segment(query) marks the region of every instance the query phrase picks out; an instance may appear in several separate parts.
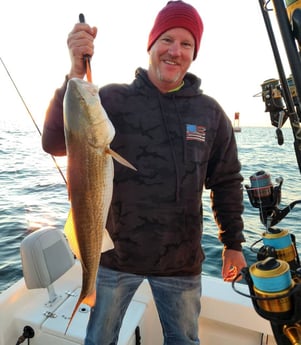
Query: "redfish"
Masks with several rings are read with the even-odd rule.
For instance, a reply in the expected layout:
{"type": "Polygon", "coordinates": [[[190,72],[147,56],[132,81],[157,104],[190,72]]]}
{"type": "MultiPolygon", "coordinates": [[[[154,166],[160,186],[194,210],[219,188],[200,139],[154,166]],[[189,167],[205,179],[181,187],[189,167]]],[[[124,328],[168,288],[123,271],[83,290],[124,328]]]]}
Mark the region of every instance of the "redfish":
{"type": "Polygon", "coordinates": [[[93,84],[77,78],[69,79],[64,99],[64,126],[67,155],[67,178],[68,190],[71,208],[65,227],[65,232],[72,249],[82,265],[82,287],[81,292],[68,324],[68,328],[80,304],[85,303],[94,307],[96,296],[96,279],[105,233],[105,228],[109,209],[112,197],[114,171],[112,158],[129,167],[136,170],[133,166],[115,152],[110,149],[110,144],[115,135],[115,130],[101,103],[97,87],[93,84]]]}

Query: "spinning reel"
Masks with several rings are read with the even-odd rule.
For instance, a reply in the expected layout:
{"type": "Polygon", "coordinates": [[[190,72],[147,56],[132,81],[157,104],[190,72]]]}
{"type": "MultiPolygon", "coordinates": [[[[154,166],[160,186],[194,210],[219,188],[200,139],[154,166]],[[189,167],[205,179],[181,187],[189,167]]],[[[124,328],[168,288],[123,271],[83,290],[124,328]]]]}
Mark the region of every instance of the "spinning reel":
{"type": "MultiPolygon", "coordinates": [[[[295,235],[290,234],[288,230],[274,227],[278,223],[291,211],[296,204],[301,203],[301,200],[294,201],[283,209],[278,208],[281,201],[281,188],[284,180],[279,176],[276,180],[276,184],[272,184],[270,174],[262,170],[250,176],[250,185],[245,186],[252,206],[259,209],[260,219],[266,230],[262,234],[262,238],[251,246],[251,250],[257,254],[257,262],[249,267],[244,268],[241,272],[249,287],[250,295],[244,295],[252,299],[253,306],[257,313],[264,318],[270,321],[277,344],[284,345],[296,345],[301,344],[301,271],[300,262],[296,247],[295,235]],[[255,245],[262,241],[263,245],[257,250],[255,250],[255,245]]],[[[241,294],[234,286],[234,281],[232,287],[235,291],[241,294]]]]}
{"type": "MultiPolygon", "coordinates": [[[[271,124],[278,129],[276,129],[277,140],[279,145],[282,145],[284,141],[283,136],[281,129],[289,117],[289,112],[285,105],[284,92],[283,88],[281,85],[280,80],[276,79],[268,79],[263,82],[261,86],[262,90],[261,95],[262,95],[262,99],[265,104],[265,112],[270,112],[270,116],[271,124]]],[[[296,108],[299,122],[301,121],[301,112],[299,106],[299,102],[297,94],[296,87],[293,77],[294,76],[290,76],[286,81],[293,103],[296,108]]]]}
{"type": "MultiPolygon", "coordinates": [[[[277,177],[275,186],[272,183],[269,173],[262,170],[250,176],[251,186],[247,185],[245,187],[247,191],[250,202],[252,206],[259,209],[260,219],[266,230],[262,235],[263,246],[257,251],[257,260],[263,260],[269,257],[273,257],[288,262],[291,270],[297,270],[300,266],[300,262],[297,253],[295,236],[291,234],[285,229],[275,228],[274,226],[282,220],[293,208],[297,204],[301,203],[301,200],[294,201],[284,208],[280,210],[279,205],[281,201],[281,189],[283,182],[283,177],[277,177]]],[[[254,243],[251,248],[254,252],[254,243]]]]}

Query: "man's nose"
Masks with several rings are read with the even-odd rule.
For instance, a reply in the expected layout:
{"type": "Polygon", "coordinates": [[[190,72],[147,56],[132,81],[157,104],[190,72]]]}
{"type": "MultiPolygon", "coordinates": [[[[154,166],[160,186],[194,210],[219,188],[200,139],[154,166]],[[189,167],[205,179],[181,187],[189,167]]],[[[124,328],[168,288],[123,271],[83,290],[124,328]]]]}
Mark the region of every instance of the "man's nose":
{"type": "Polygon", "coordinates": [[[171,56],[179,56],[181,52],[181,47],[180,43],[175,41],[176,42],[173,42],[170,46],[168,51],[171,56]]]}

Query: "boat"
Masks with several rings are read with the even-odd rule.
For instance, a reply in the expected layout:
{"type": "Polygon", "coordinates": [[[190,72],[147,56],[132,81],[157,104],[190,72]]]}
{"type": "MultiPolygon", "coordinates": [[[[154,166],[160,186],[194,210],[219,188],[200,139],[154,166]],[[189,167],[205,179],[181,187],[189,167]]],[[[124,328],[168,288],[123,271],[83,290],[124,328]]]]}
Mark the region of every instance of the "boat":
{"type": "MultiPolygon", "coordinates": [[[[67,325],[81,288],[81,263],[75,259],[61,230],[50,227],[44,227],[28,235],[21,243],[20,252],[24,277],[0,294],[0,345],[21,344],[26,338],[29,345],[72,345],[83,344],[89,315],[90,307],[85,304],[81,304],[67,331],[67,325]]],[[[201,315],[199,319],[200,336],[202,345],[216,345],[222,343],[226,345],[257,345],[261,344],[272,345],[276,344],[269,322],[257,314],[253,307],[251,300],[235,292],[230,284],[219,278],[203,275],[202,280],[201,315]]],[[[163,344],[163,336],[156,309],[147,280],[145,280],[138,289],[126,313],[119,336],[118,345],[158,345],[163,344]]],[[[248,285],[237,283],[237,289],[248,295],[248,285]]]]}
{"type": "MultiPolygon", "coordinates": [[[[74,256],[61,229],[50,227],[44,227],[29,234],[21,243],[20,251],[23,273],[23,277],[18,281],[0,294],[0,345],[20,344],[25,341],[32,345],[74,345],[83,344],[90,311],[90,306],[81,304],[68,327],[71,315],[80,293],[82,272],[80,263],[74,256]]],[[[230,283],[226,283],[220,278],[213,277],[203,274],[202,279],[202,294],[201,301],[202,309],[199,321],[199,336],[203,345],[216,345],[222,343],[226,345],[256,345],[261,344],[272,345],[276,344],[269,321],[261,317],[254,308],[251,299],[237,293],[230,283]]],[[[118,345],[163,345],[163,334],[153,298],[148,282],[144,280],[131,302],[124,318],[119,336],[118,345]]],[[[241,292],[246,295],[250,293],[246,284],[237,283],[241,292]]]]}
{"type": "MultiPolygon", "coordinates": [[[[81,263],[74,257],[61,228],[44,227],[26,236],[20,245],[20,252],[24,277],[0,294],[0,345],[22,344],[25,340],[30,345],[74,345],[83,344],[90,311],[89,305],[81,304],[72,320],[69,328],[67,328],[81,289],[81,263]]],[[[221,278],[214,277],[202,274],[202,282],[201,313],[199,319],[199,335],[202,345],[261,345],[274,345],[301,344],[301,302],[300,296],[301,282],[295,282],[287,289],[293,291],[282,293],[280,298],[261,299],[265,302],[275,301],[272,307],[288,307],[289,297],[296,292],[294,302],[291,307],[297,315],[287,320],[285,313],[277,311],[271,316],[270,306],[265,314],[256,307],[253,299],[249,298],[251,293],[249,284],[238,283],[233,284],[224,282],[221,278]],[[274,317],[278,312],[279,316],[280,334],[275,331],[275,322],[272,328],[268,317],[274,317]],[[283,338],[284,333],[289,334],[287,338],[283,338]],[[286,332],[291,326],[291,333],[286,332]],[[282,323],[281,317],[286,322],[282,323]]],[[[148,282],[144,280],[131,301],[122,324],[117,345],[163,345],[162,329],[148,282]]],[[[275,218],[275,224],[289,212],[298,201],[291,204],[284,210],[279,210],[281,180],[278,186],[272,187],[266,173],[260,172],[255,175],[258,186],[252,185],[249,189],[254,207],[261,209],[265,206],[265,212],[260,215],[265,224],[272,214],[275,218]]],[[[294,104],[288,93],[284,92],[285,100],[295,136],[294,144],[298,165],[301,172],[301,156],[298,149],[301,143],[299,122],[301,117],[295,118],[297,114],[293,108],[294,104]]],[[[286,35],[283,43],[290,42],[293,34],[288,24],[283,0],[274,1],[281,29],[286,35]]],[[[292,45],[287,48],[287,55],[292,60],[291,64],[298,94],[301,95],[300,59],[294,59],[296,46],[292,45]]],[[[266,111],[270,112],[273,125],[279,125],[279,120],[283,114],[282,107],[274,107],[275,103],[263,94],[266,105],[266,111]]],[[[274,43],[269,16],[266,6],[269,1],[260,0],[263,14],[271,43],[274,43]]],[[[235,132],[242,132],[239,123],[239,112],[235,112],[233,128],[235,132]]],[[[281,66],[281,60],[278,59],[277,46],[272,44],[277,66],[281,66]]],[[[284,237],[280,232],[274,232],[275,238],[282,239],[291,237],[286,232],[284,237]]],[[[296,6],[296,1],[289,3],[288,8],[293,11],[296,6]]],[[[286,85],[286,78],[280,73],[281,85],[286,85]]],[[[301,43],[300,28],[294,32],[301,43]]],[[[298,104],[297,111],[301,116],[299,100],[295,99],[298,104]]],[[[271,97],[279,98],[279,93],[272,93],[271,97]]],[[[280,272],[286,278],[289,270],[280,272]]],[[[256,283],[262,283],[260,276],[256,283]]],[[[300,269],[300,261],[296,259],[298,265],[300,269]]],[[[301,22],[296,20],[294,26],[301,22]]],[[[263,303],[265,307],[269,303],[263,303]]],[[[288,247],[293,250],[293,246],[288,247]]]]}
{"type": "Polygon", "coordinates": [[[239,112],[235,112],[234,116],[234,120],[233,125],[234,132],[241,132],[240,121],[240,114],[239,112]]]}

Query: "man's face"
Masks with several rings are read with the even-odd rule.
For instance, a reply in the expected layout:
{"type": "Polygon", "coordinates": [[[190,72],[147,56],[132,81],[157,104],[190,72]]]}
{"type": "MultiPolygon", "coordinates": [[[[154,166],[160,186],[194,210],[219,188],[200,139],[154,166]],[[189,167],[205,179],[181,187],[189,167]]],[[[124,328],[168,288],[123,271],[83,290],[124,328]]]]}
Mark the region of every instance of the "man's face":
{"type": "Polygon", "coordinates": [[[149,53],[150,57],[150,63],[148,71],[149,78],[158,89],[162,92],[167,92],[180,86],[185,75],[193,60],[195,45],[193,36],[188,30],[181,28],[175,28],[167,31],[158,38],[151,48],[149,53]]]}

